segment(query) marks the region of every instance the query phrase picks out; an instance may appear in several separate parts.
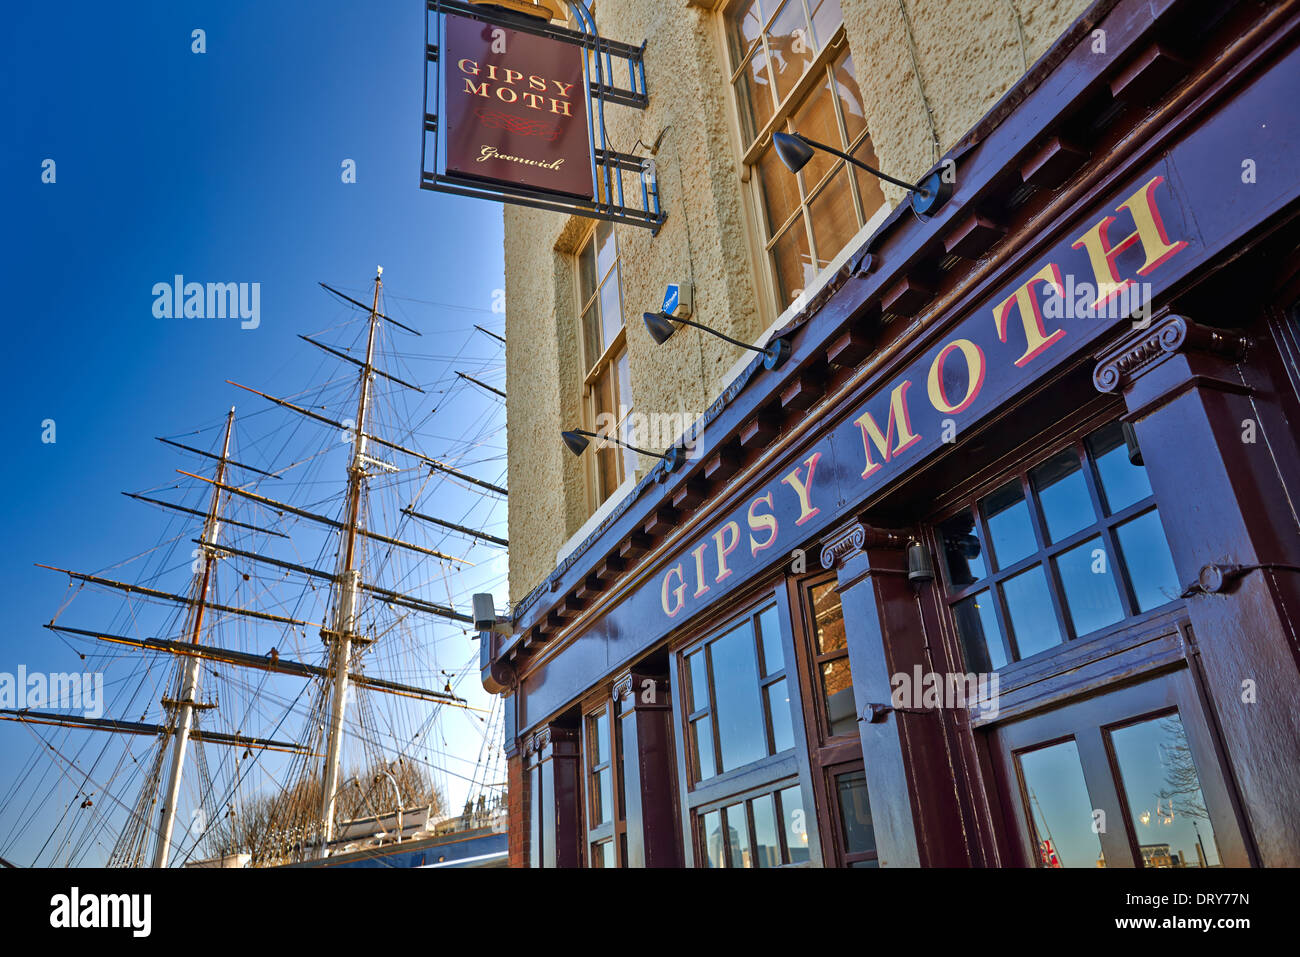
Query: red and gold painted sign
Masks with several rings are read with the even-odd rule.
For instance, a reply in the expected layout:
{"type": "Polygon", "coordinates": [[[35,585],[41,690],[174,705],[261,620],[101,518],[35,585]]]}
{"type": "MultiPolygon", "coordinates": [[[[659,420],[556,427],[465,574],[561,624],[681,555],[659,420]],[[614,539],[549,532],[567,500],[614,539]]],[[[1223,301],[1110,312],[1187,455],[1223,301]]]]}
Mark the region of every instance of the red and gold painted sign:
{"type": "Polygon", "coordinates": [[[592,157],[581,46],[448,14],[443,48],[444,112],[447,173],[589,199],[593,198],[592,157]]]}
{"type": "Polygon", "coordinates": [[[1181,218],[1167,226],[1160,200],[1172,207],[1164,174],[1154,174],[1091,226],[1050,252],[1047,259],[966,320],[812,447],[804,450],[757,495],[706,534],[658,577],[658,610],[671,619],[686,619],[734,576],[742,579],[766,560],[766,551],[788,552],[839,515],[839,503],[858,502],[905,472],[976,418],[1025,386],[1060,358],[1114,324],[1097,318],[1049,319],[1044,306],[1048,296],[1065,297],[1067,286],[1083,291],[1079,304],[1087,316],[1188,249],[1181,218]],[[1069,283],[1062,270],[1071,270],[1069,283]]]}

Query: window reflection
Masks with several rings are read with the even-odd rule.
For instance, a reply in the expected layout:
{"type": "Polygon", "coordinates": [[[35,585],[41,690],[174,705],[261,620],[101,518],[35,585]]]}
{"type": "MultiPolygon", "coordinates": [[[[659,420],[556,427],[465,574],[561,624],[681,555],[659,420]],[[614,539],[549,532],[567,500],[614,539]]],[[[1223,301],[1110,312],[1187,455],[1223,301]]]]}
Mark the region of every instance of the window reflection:
{"type": "Polygon", "coordinates": [[[1028,815],[1032,823],[1037,868],[1105,867],[1099,835],[1095,829],[1092,804],[1089,798],[1076,743],[1070,740],[1052,746],[1018,754],[1018,759],[1024,783],[1028,815]]]}
{"type": "Polygon", "coordinates": [[[808,862],[810,858],[807,825],[803,804],[801,788],[797,785],[777,792],[780,803],[785,839],[790,862],[795,863],[808,862]]]}
{"type": "Polygon", "coordinates": [[[1123,437],[1122,424],[1117,421],[1099,429],[1087,438],[1087,444],[1096,464],[1097,472],[1110,513],[1115,513],[1151,495],[1152,491],[1144,467],[1131,463],[1123,437]]]}
{"type": "Polygon", "coordinates": [[[829,581],[812,588],[810,592],[814,618],[815,658],[818,677],[821,687],[827,732],[831,736],[857,733],[857,716],[847,646],[843,612],[835,581],[829,581]]]}
{"type": "Polygon", "coordinates": [[[977,672],[984,673],[1004,667],[1008,663],[990,592],[985,590],[956,604],[953,610],[959,636],[962,642],[968,667],[977,672]]]}
{"type": "Polygon", "coordinates": [[[840,775],[835,779],[845,853],[849,855],[876,851],[866,778],[863,770],[840,775]]]}
{"type": "Polygon", "coordinates": [[[1136,837],[1144,867],[1219,867],[1221,861],[1202,791],[1199,776],[1180,715],[1173,713],[1112,731],[1110,738],[1127,799],[1130,824],[1136,837]]]}
{"type": "Polygon", "coordinates": [[[1038,547],[1022,486],[1018,480],[1004,486],[984,499],[982,504],[985,520],[992,542],[993,555],[998,568],[1004,569],[1035,552],[1038,547]]]}
{"type": "Polygon", "coordinates": [[[1062,638],[1052,604],[1045,573],[1041,565],[1035,566],[1007,580],[1002,588],[1008,616],[1020,658],[1025,658],[1059,645],[1062,638]]]}
{"type": "Polygon", "coordinates": [[[1093,524],[1097,518],[1077,454],[1073,449],[1066,449],[1031,471],[1031,482],[1036,492],[1050,541],[1059,541],[1093,524]]]}
{"type": "Polygon", "coordinates": [[[742,803],[729,806],[723,810],[727,824],[727,833],[731,868],[747,868],[753,866],[750,850],[749,836],[745,805],[742,803]]]}
{"type": "Polygon", "coordinates": [[[767,755],[755,657],[753,627],[747,622],[709,644],[713,676],[726,676],[714,682],[717,735],[722,771],[727,771],[755,761],[767,755]]]}
{"type": "Polygon", "coordinates": [[[1068,613],[1076,636],[1083,636],[1120,620],[1123,614],[1111,569],[1109,556],[1102,546],[1100,537],[1095,537],[1061,555],[1056,561],[1057,569],[1065,595],[1068,613]]]}
{"type": "Polygon", "coordinates": [[[716,810],[704,814],[701,819],[704,835],[705,866],[711,868],[720,868],[724,866],[725,840],[722,829],[722,818],[721,811],[716,810]]]}
{"type": "Polygon", "coordinates": [[[1124,620],[1125,616],[1156,610],[1180,597],[1182,590],[1144,468],[1131,462],[1120,422],[1110,422],[1041,461],[1026,463],[992,492],[970,501],[935,527],[949,603],[968,666],[976,670],[995,669],[1058,646],[1068,638],[1083,638],[1124,620]]]}
{"type": "Polygon", "coordinates": [[[1118,527],[1117,532],[1139,611],[1143,612],[1167,603],[1178,598],[1182,590],[1160,519],[1157,510],[1152,510],[1118,527]]]}
{"type": "Polygon", "coordinates": [[[690,748],[694,781],[699,782],[791,748],[794,744],[791,706],[777,605],[770,604],[720,635],[684,655],[690,748]]]}
{"type": "Polygon", "coordinates": [[[775,801],[773,795],[767,794],[755,799],[750,803],[755,835],[755,847],[754,862],[756,867],[779,867],[782,862],[776,822],[775,801]]]}

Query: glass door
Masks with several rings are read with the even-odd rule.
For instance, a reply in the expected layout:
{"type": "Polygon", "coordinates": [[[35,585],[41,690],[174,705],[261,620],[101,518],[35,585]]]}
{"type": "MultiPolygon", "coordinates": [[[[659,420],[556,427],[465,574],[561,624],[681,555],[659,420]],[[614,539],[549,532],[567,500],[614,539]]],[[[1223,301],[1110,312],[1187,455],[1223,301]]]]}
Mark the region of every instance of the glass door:
{"type": "Polygon", "coordinates": [[[993,733],[1002,766],[1009,817],[1024,865],[1038,867],[1206,867],[1251,866],[1233,797],[1224,775],[1189,672],[1185,669],[1005,725],[993,733]]]}

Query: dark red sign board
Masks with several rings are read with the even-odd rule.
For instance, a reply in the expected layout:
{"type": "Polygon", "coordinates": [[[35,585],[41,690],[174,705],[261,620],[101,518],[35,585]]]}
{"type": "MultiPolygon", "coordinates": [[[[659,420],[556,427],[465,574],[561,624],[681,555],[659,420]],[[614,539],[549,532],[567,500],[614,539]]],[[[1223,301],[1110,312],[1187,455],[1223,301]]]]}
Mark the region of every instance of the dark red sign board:
{"type": "Polygon", "coordinates": [[[442,59],[447,173],[590,199],[594,194],[582,46],[453,15],[446,16],[442,59]]]}

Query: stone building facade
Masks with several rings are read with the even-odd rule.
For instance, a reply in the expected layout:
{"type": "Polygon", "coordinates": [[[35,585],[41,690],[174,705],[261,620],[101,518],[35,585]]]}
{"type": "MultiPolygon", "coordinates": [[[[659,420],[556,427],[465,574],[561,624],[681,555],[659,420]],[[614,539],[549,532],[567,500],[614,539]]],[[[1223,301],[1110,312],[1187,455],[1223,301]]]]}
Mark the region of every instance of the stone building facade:
{"type": "Polygon", "coordinates": [[[1300,147],[1300,2],[808,0],[596,0],[600,35],[644,46],[648,108],[607,113],[608,140],[651,162],[666,218],[659,230],[512,207],[505,209],[510,520],[510,611],[504,628],[480,634],[483,685],[504,697],[513,866],[938,866],[1167,867],[1300,865],[1300,516],[1300,184],[1292,159],[1300,147]],[[948,183],[937,195],[897,187],[818,149],[796,176],[773,154],[774,133],[799,132],[901,180],[948,183]],[[765,355],[680,323],[658,345],[650,330],[669,283],[690,283],[694,320],[765,355]],[[612,432],[644,452],[592,444],[576,456],[558,433],[575,428],[612,432]]]}

